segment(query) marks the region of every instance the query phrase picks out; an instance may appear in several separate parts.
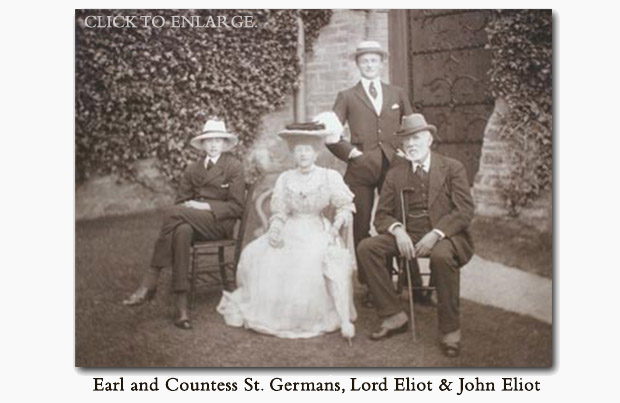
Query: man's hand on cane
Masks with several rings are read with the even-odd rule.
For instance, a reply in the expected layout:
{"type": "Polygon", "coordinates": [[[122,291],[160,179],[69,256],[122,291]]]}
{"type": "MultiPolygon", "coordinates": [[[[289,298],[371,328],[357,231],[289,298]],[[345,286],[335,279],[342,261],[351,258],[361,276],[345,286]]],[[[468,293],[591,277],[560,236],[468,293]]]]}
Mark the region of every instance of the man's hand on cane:
{"type": "Polygon", "coordinates": [[[393,232],[396,240],[397,246],[401,256],[402,256],[409,260],[416,256],[416,250],[411,239],[407,233],[402,226],[395,227],[393,232]]]}

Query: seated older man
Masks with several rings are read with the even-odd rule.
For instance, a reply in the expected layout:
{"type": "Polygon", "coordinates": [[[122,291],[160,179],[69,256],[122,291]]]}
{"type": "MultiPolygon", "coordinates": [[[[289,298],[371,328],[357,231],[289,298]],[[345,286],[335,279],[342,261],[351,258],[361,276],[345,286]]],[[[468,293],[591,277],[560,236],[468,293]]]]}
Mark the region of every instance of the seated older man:
{"type": "Polygon", "coordinates": [[[379,235],[363,240],[358,247],[359,267],[364,273],[378,313],[383,320],[379,329],[371,335],[371,339],[378,340],[406,331],[408,318],[394,289],[390,275],[385,269],[385,259],[399,254],[408,259],[415,257],[430,257],[430,269],[437,288],[439,329],[441,333],[441,345],[445,356],[456,357],[460,351],[459,268],[468,262],[473,253],[473,244],[468,230],[474,211],[470,188],[464,166],[458,161],[430,151],[436,127],[428,124],[422,114],[414,114],[403,118],[400,130],[394,134],[402,138],[402,146],[408,161],[393,166],[387,174],[381,193],[374,223],[379,235]],[[402,189],[413,189],[408,199],[406,229],[403,224],[400,197],[402,189]]]}

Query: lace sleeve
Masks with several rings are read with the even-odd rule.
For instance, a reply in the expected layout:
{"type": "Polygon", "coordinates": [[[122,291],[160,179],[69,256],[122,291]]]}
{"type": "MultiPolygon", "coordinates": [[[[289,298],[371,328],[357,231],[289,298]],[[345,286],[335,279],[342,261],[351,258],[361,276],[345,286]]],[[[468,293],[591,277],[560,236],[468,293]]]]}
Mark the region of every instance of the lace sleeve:
{"type": "Polygon", "coordinates": [[[355,206],[353,202],[354,195],[344,182],[342,176],[336,171],[330,169],[328,172],[328,180],[330,191],[330,203],[336,210],[336,217],[342,214],[351,214],[355,212],[355,206]]]}
{"type": "Polygon", "coordinates": [[[290,205],[286,197],[286,191],[285,187],[286,179],[286,172],[283,172],[278,178],[274,187],[270,205],[271,215],[269,221],[270,227],[276,222],[279,224],[283,223],[287,218],[290,213],[290,205]]]}

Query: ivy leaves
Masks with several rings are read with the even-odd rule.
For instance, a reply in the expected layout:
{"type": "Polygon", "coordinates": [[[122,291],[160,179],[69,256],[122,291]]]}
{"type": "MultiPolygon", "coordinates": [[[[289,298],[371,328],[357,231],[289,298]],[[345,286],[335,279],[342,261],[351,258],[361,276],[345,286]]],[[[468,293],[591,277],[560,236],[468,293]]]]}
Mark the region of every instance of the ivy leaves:
{"type": "Polygon", "coordinates": [[[531,202],[544,190],[551,188],[552,184],[552,38],[552,15],[550,10],[497,10],[487,28],[488,42],[487,47],[491,49],[493,56],[490,74],[493,95],[504,99],[508,106],[508,114],[504,117],[502,137],[508,145],[512,159],[511,172],[501,183],[502,192],[505,198],[507,206],[514,215],[531,202]]]}
{"type": "Polygon", "coordinates": [[[197,156],[187,143],[200,129],[209,116],[216,115],[224,119],[229,129],[240,135],[240,145],[236,151],[241,156],[257,135],[262,116],[279,108],[298,83],[299,68],[297,53],[298,16],[302,17],[307,38],[317,38],[319,29],[328,23],[331,14],[330,10],[87,10],[76,12],[76,65],[75,69],[76,99],[76,181],[82,181],[94,174],[116,173],[128,179],[133,179],[132,168],[136,160],[157,156],[164,174],[171,180],[177,178],[188,163],[197,156]],[[162,16],[169,22],[173,16],[198,16],[205,20],[210,17],[225,16],[229,22],[234,15],[253,15],[256,28],[157,28],[149,25],[131,29],[110,28],[92,29],[82,24],[87,15],[123,15],[162,16]]]}

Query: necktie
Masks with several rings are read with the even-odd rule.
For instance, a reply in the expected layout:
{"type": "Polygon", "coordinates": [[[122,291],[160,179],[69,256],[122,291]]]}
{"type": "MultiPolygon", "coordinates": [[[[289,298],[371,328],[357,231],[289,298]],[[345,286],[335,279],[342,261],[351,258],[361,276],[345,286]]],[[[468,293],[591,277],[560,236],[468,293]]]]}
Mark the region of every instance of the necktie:
{"type": "Polygon", "coordinates": [[[422,164],[418,164],[415,170],[415,173],[419,178],[424,179],[426,175],[426,173],[423,168],[422,164]]]}
{"type": "Polygon", "coordinates": [[[369,88],[369,92],[373,99],[376,99],[378,94],[374,84],[371,80],[369,88]]]}
{"type": "Polygon", "coordinates": [[[213,161],[210,159],[209,158],[207,165],[207,170],[210,170],[214,165],[213,161]]]}

